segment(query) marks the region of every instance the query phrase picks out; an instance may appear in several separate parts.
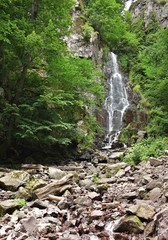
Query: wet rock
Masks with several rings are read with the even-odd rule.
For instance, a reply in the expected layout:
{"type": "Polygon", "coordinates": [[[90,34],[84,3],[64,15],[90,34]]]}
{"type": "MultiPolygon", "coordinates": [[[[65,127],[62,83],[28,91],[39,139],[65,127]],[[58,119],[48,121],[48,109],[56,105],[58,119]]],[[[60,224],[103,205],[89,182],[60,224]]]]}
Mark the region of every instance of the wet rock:
{"type": "Polygon", "coordinates": [[[130,212],[137,215],[137,216],[146,220],[151,220],[155,213],[154,207],[148,204],[144,203],[138,203],[140,204],[130,206],[128,210],[130,212]]]}
{"type": "Polygon", "coordinates": [[[163,159],[156,158],[152,157],[150,157],[149,162],[150,160],[150,165],[156,167],[163,164],[163,159]]]}
{"type": "Polygon", "coordinates": [[[142,233],[144,231],[144,227],[141,221],[137,216],[132,215],[130,216],[126,216],[120,219],[119,223],[114,227],[114,232],[125,232],[139,234],[137,233],[142,233]]]}
{"type": "Polygon", "coordinates": [[[61,170],[56,167],[52,166],[54,167],[49,167],[48,171],[50,178],[57,179],[58,180],[64,177],[67,173],[66,172],[61,170]]]}
{"type": "Polygon", "coordinates": [[[18,201],[13,199],[9,200],[1,201],[0,204],[0,211],[1,215],[5,214],[6,213],[10,213],[10,214],[14,212],[14,210],[19,209],[21,207],[18,201]]]}
{"type": "Polygon", "coordinates": [[[6,173],[4,177],[0,178],[0,187],[1,187],[6,190],[16,191],[19,187],[23,185],[27,182],[28,182],[30,178],[30,174],[26,173],[28,172],[22,171],[12,171],[14,172],[6,173]]]}

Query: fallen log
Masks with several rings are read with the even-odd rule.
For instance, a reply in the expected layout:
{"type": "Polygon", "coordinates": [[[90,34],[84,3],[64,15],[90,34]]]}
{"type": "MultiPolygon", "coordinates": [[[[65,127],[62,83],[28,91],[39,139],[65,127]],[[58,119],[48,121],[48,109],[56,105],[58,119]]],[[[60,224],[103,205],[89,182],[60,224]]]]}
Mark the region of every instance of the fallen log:
{"type": "Polygon", "coordinates": [[[35,190],[34,193],[37,198],[41,200],[49,199],[50,198],[49,195],[53,195],[60,194],[64,192],[72,187],[73,186],[69,184],[73,181],[72,180],[73,174],[69,174],[58,180],[56,180],[49,184],[41,188],[35,190]]]}

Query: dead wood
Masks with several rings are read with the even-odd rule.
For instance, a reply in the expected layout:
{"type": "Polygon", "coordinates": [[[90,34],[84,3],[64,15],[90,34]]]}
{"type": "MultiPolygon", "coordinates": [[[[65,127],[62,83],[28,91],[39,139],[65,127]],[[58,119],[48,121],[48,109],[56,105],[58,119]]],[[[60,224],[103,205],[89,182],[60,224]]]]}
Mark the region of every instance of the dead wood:
{"type": "Polygon", "coordinates": [[[66,190],[71,188],[72,186],[70,184],[72,181],[73,174],[69,174],[65,176],[59,180],[56,180],[49,184],[45,186],[34,191],[34,193],[38,199],[42,200],[47,199],[49,199],[49,195],[61,194],[62,193],[66,191],[66,190]]]}

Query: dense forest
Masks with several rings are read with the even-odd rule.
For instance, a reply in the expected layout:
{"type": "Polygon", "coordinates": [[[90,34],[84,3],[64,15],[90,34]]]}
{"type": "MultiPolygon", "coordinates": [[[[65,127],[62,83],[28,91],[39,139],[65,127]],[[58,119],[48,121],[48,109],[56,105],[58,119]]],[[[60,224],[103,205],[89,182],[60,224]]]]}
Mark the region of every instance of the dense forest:
{"type": "MultiPolygon", "coordinates": [[[[41,1],[37,0],[30,1],[16,0],[1,0],[0,5],[0,131],[0,159],[12,158],[19,158],[26,151],[30,152],[37,151],[48,154],[64,146],[77,147],[81,149],[87,149],[92,147],[96,137],[103,134],[103,129],[97,121],[96,114],[102,107],[104,99],[105,90],[103,79],[102,66],[96,66],[91,59],[75,57],[67,47],[64,38],[72,32],[72,23],[71,14],[74,2],[70,0],[59,0],[55,1],[45,0],[41,1]]],[[[148,117],[148,122],[139,125],[149,133],[149,138],[138,145],[134,146],[134,156],[131,152],[129,157],[138,162],[145,150],[148,156],[160,154],[160,150],[164,149],[168,141],[167,137],[168,131],[168,103],[167,99],[168,85],[168,40],[168,28],[161,28],[153,15],[147,28],[144,23],[143,12],[137,21],[133,19],[130,12],[124,12],[124,1],[118,0],[86,0],[79,3],[82,12],[83,32],[86,42],[95,32],[98,36],[99,41],[104,53],[104,62],[108,51],[113,51],[118,55],[123,72],[129,76],[131,86],[134,93],[138,94],[140,100],[139,109],[144,110],[148,117]],[[159,147],[159,153],[155,149],[159,147]]],[[[135,126],[135,121],[126,126],[121,137],[127,143],[129,134],[135,126]]]]}

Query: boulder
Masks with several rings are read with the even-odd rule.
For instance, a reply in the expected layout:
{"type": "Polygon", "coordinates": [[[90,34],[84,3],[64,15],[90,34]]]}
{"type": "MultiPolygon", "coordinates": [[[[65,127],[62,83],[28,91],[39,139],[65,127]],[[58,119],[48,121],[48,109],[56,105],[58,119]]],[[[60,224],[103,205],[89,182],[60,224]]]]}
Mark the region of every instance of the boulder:
{"type": "Polygon", "coordinates": [[[48,170],[50,178],[57,179],[58,180],[65,176],[67,173],[66,172],[61,170],[56,167],[52,166],[51,168],[50,166],[48,170]]]}
{"type": "Polygon", "coordinates": [[[137,216],[146,220],[151,220],[155,213],[154,207],[148,204],[141,202],[143,203],[136,204],[138,205],[133,205],[129,207],[128,212],[130,212],[137,215],[137,216]]]}
{"type": "Polygon", "coordinates": [[[0,204],[0,214],[2,215],[6,213],[10,213],[10,214],[14,212],[14,210],[19,209],[21,206],[17,200],[15,199],[11,199],[9,200],[1,201],[0,204]]]}
{"type": "Polygon", "coordinates": [[[28,182],[30,178],[30,174],[24,171],[13,171],[9,173],[6,173],[4,177],[0,178],[0,187],[1,187],[6,190],[16,191],[19,187],[23,185],[27,182],[28,182]]]}
{"type": "Polygon", "coordinates": [[[147,137],[147,132],[145,131],[138,131],[137,136],[137,143],[141,142],[143,139],[147,137]]]}
{"type": "Polygon", "coordinates": [[[114,227],[114,232],[122,232],[133,233],[138,234],[143,232],[144,231],[144,227],[141,221],[137,216],[132,215],[130,216],[124,216],[124,217],[120,219],[119,223],[114,227]]]}

